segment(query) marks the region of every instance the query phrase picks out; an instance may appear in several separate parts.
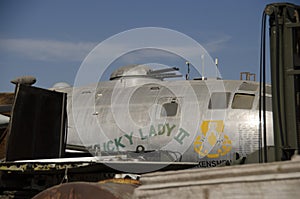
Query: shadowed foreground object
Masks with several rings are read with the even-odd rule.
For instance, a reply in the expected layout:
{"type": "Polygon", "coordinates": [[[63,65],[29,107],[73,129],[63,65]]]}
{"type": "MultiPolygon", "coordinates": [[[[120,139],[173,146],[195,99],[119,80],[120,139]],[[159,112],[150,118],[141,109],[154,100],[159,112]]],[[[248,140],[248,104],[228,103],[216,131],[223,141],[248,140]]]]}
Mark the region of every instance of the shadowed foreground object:
{"type": "Polygon", "coordinates": [[[134,189],[138,186],[137,181],[133,182],[133,180],[123,180],[123,182],[116,182],[118,183],[107,181],[109,182],[97,183],[90,183],[84,182],[68,183],[55,186],[44,191],[34,197],[33,199],[48,199],[53,198],[60,199],[64,198],[73,199],[82,199],[87,198],[91,199],[95,198],[100,199],[98,198],[111,199],[127,199],[132,198],[134,189]]]}
{"type": "Polygon", "coordinates": [[[65,128],[66,110],[66,94],[39,88],[28,86],[24,84],[17,84],[15,94],[15,100],[13,106],[12,116],[10,122],[11,126],[9,132],[9,138],[7,144],[6,161],[22,160],[27,159],[52,158],[56,158],[63,157],[65,150],[65,139],[64,139],[66,132],[65,128]]]}

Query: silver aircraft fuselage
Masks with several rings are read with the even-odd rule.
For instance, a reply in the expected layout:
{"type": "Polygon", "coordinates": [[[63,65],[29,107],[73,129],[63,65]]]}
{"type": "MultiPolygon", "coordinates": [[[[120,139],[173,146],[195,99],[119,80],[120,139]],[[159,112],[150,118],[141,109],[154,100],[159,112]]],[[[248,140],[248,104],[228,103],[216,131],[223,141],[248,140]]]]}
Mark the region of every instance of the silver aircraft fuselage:
{"type": "MultiPolygon", "coordinates": [[[[251,81],[210,79],[206,80],[187,80],[163,81],[145,76],[130,76],[118,78],[105,82],[83,87],[52,88],[56,90],[68,93],[68,131],[67,144],[85,146],[94,154],[110,154],[123,153],[127,151],[144,152],[165,152],[156,154],[160,157],[151,157],[155,161],[171,161],[198,162],[200,166],[206,167],[234,161],[236,156],[245,157],[259,150],[260,144],[264,138],[259,133],[259,83],[251,81]]],[[[267,85],[266,94],[267,137],[266,138],[267,146],[273,146],[272,112],[271,101],[271,87],[267,85]]]]}

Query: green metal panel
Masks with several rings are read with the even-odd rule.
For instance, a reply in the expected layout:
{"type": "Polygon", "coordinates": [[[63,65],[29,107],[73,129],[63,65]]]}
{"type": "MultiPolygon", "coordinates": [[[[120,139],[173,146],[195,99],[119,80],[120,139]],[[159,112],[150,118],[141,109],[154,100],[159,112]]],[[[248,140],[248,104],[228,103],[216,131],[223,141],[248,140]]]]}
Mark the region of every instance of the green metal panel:
{"type": "Polygon", "coordinates": [[[296,34],[300,26],[299,20],[300,6],[287,3],[278,3],[267,5],[265,12],[269,16],[269,20],[270,30],[269,28],[270,42],[271,70],[272,90],[273,103],[274,133],[276,152],[276,160],[282,160],[289,159],[299,147],[300,140],[299,115],[299,93],[299,66],[296,59],[299,54],[300,43],[299,34],[296,34]]]}

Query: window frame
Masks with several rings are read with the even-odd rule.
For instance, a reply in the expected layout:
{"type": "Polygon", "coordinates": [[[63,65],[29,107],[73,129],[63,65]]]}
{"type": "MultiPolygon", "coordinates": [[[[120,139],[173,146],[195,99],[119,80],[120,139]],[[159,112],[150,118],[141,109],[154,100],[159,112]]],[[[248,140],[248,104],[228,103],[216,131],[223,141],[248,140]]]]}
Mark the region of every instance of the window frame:
{"type": "Polygon", "coordinates": [[[214,92],[212,93],[211,93],[208,105],[208,109],[213,110],[217,110],[228,109],[231,96],[231,92],[214,92]],[[220,97],[224,98],[222,97],[225,95],[226,102],[225,106],[220,106],[218,105],[218,107],[213,107],[217,105],[216,104],[220,104],[218,103],[213,103],[217,101],[213,99],[220,99],[220,97]],[[221,95],[223,96],[219,96],[220,95],[221,95]]]}
{"type": "Polygon", "coordinates": [[[178,102],[174,101],[169,101],[171,102],[166,102],[161,105],[160,117],[163,118],[172,117],[176,117],[178,113],[178,110],[179,106],[178,102]],[[171,108],[167,107],[164,106],[171,105],[173,106],[174,105],[176,104],[176,109],[175,111],[171,110],[173,111],[169,111],[170,109],[171,108]],[[172,113],[176,113],[174,114],[169,114],[170,112],[172,113]]]}
{"type": "Polygon", "coordinates": [[[255,94],[249,93],[240,93],[238,92],[234,94],[231,105],[231,108],[234,109],[251,110],[252,110],[254,106],[255,94]],[[243,103],[244,101],[241,103],[241,99],[238,98],[242,98],[240,97],[245,96],[250,97],[251,95],[251,101],[248,102],[248,106],[242,107],[241,104],[244,105],[243,103]],[[251,107],[249,106],[250,104],[251,102],[251,107]],[[238,103],[237,101],[238,99],[238,103]]]}

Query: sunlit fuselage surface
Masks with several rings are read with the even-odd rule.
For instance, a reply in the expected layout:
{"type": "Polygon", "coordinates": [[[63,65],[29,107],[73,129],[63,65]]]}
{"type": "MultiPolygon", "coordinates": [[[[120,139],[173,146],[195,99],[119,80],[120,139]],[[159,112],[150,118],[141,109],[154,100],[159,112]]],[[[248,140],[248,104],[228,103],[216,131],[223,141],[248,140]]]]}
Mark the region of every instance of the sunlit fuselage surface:
{"type": "MultiPolygon", "coordinates": [[[[126,152],[143,152],[142,155],[136,156],[137,160],[199,162],[199,167],[207,167],[227,163],[232,163],[237,157],[246,157],[259,149],[260,138],[259,133],[259,83],[251,81],[227,80],[192,80],[162,81],[154,78],[140,77],[125,77],[85,87],[54,89],[68,93],[68,144],[85,146],[94,155],[126,154],[126,152]]],[[[267,112],[267,146],[273,146],[272,115],[270,88],[268,85],[266,94],[267,112]]]]}

